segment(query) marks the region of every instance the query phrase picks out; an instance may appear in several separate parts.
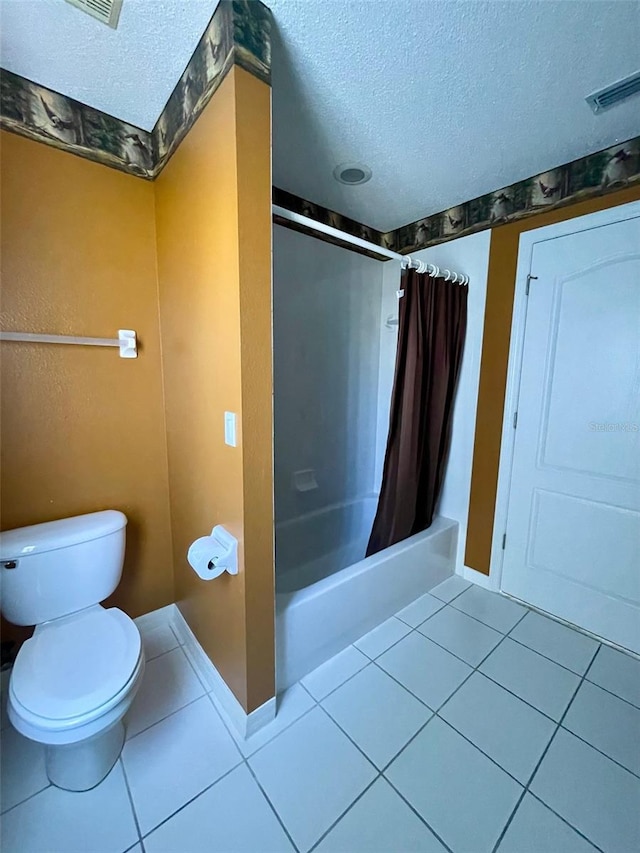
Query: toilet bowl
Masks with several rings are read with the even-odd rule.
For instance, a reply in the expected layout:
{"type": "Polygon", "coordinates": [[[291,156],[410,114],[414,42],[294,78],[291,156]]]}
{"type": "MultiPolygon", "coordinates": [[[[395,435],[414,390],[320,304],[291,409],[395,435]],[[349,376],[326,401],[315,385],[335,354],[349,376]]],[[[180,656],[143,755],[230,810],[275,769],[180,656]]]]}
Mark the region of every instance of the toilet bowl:
{"type": "Polygon", "coordinates": [[[105,609],[98,602],[114,590],[121,576],[126,518],[120,513],[109,511],[0,533],[0,580],[2,584],[2,610],[6,617],[17,624],[36,624],[34,636],[25,642],[18,653],[10,676],[7,707],[10,721],[21,734],[45,745],[46,772],[52,784],[71,791],[89,790],[105,778],[121,754],[125,734],[122,720],[137,693],[144,671],[144,655],[139,632],[134,622],[118,608],[105,609]]]}

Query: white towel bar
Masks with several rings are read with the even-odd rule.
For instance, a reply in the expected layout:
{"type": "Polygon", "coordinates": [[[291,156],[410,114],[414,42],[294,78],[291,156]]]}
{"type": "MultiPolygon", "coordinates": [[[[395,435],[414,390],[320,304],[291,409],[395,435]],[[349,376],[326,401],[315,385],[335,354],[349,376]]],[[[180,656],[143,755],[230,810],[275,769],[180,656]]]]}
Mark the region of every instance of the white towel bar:
{"type": "Polygon", "coordinates": [[[0,332],[0,341],[28,342],[62,344],[95,346],[114,347],[119,348],[119,355],[123,358],[137,358],[137,343],[136,332],[132,330],[118,330],[118,338],[113,339],[59,335],[54,335],[16,332],[0,332]]]}

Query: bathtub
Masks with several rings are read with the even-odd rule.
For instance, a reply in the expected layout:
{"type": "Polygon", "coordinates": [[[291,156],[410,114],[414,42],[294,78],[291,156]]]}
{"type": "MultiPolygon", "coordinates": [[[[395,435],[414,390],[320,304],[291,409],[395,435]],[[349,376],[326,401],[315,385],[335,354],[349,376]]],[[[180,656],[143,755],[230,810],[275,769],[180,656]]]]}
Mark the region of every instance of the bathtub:
{"type": "Polygon", "coordinates": [[[276,531],[276,669],[278,690],[283,690],[454,573],[458,531],[458,523],[443,517],[435,518],[430,528],[368,558],[364,556],[377,499],[366,498],[347,504],[332,507],[277,526],[276,531]]]}

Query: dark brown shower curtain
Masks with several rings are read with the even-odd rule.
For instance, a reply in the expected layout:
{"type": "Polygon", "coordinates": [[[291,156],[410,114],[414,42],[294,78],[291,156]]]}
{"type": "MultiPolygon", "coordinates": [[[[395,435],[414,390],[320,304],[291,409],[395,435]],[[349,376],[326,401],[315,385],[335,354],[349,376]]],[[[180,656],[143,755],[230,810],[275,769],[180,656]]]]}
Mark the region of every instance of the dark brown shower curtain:
{"type": "Polygon", "coordinates": [[[405,295],[399,300],[399,333],[387,444],[379,502],[367,550],[369,556],[430,526],[442,485],[450,440],[453,405],[465,338],[468,288],[410,270],[403,271],[402,286],[405,295]]]}

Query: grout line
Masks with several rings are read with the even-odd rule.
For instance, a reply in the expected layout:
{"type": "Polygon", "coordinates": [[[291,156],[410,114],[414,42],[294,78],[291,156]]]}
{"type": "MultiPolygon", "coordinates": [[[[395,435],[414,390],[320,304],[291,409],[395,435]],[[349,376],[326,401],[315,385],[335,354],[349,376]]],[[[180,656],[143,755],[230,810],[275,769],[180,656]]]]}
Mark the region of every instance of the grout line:
{"type": "Polygon", "coordinates": [[[522,791],[509,817],[503,827],[492,849],[492,853],[497,853],[498,849],[501,844],[508,829],[523,800],[527,793],[527,788],[523,787],[522,791]]]}
{"type": "MultiPolygon", "coordinates": [[[[142,835],[137,813],[124,762],[121,751],[118,761],[121,767],[127,793],[131,808],[138,837],[138,843],[142,844],[142,835]]],[[[142,847],[142,848],[144,852],[144,847],[142,847]]]]}
{"type": "Polygon", "coordinates": [[[203,679],[198,672],[195,665],[192,661],[190,655],[185,650],[185,646],[179,644],[178,648],[180,648],[184,657],[185,657],[188,663],[190,668],[195,675],[197,680],[207,694],[212,692],[208,685],[204,683],[203,679]]]}
{"type": "Polygon", "coordinates": [[[237,743],[236,745],[242,756],[243,760],[247,762],[268,746],[273,743],[273,741],[290,728],[309,714],[316,707],[318,703],[315,704],[281,730],[275,733],[263,744],[251,753],[250,755],[244,756],[237,743]]]}
{"type": "Polygon", "coordinates": [[[526,793],[527,793],[556,816],[560,820],[601,853],[605,853],[600,847],[583,833],[567,821],[561,814],[557,812],[537,795],[533,792],[527,789],[526,793]]]}
{"type": "Polygon", "coordinates": [[[517,778],[494,758],[486,752],[468,736],[459,730],[449,721],[438,713],[435,714],[436,718],[444,723],[457,734],[465,740],[504,773],[508,776],[521,787],[525,789],[525,783],[517,778]]]}
{"type": "Polygon", "coordinates": [[[288,838],[296,853],[300,853],[300,849],[294,840],[277,810],[248,761],[245,761],[246,765],[250,774],[269,805],[286,836],[288,838]]]}
{"type": "MultiPolygon", "coordinates": [[[[521,615],[513,626],[506,631],[504,631],[489,624],[478,617],[463,610],[457,607],[452,603],[450,606],[458,613],[470,618],[487,628],[503,635],[506,635],[516,628],[519,623],[526,616],[528,611],[521,615]]],[[[429,617],[424,621],[429,621],[430,617],[429,617]]]]}
{"type": "MultiPolygon", "coordinates": [[[[125,745],[136,738],[140,735],[162,722],[179,713],[186,708],[200,700],[207,694],[203,694],[186,703],[180,707],[174,710],[133,734],[125,738],[125,745]]],[[[127,725],[125,721],[125,730],[127,725]]]]}
{"type": "MultiPolygon", "coordinates": [[[[533,781],[557,734],[584,680],[584,674],[575,689],[569,702],[556,727],[540,757],[524,788],[524,792],[520,801],[529,790],[530,786],[533,781]]],[[[509,827],[516,813],[519,803],[518,803],[509,817],[496,844],[493,849],[492,853],[496,853],[497,849],[509,827]]],[[[597,647],[585,672],[586,672],[597,654],[600,646],[597,647]]],[[[571,829],[576,829],[570,823],[571,829]]]]}
{"type": "Polygon", "coordinates": [[[512,636],[510,631],[507,636],[513,641],[517,643],[521,646],[535,653],[549,661],[561,667],[565,670],[572,673],[581,679],[585,677],[583,673],[577,672],[565,665],[560,663],[547,655],[528,645],[516,637],[512,636]]]}
{"type": "MultiPolygon", "coordinates": [[[[151,658],[147,658],[145,653],[145,663],[150,663],[151,661],[155,661],[171,653],[176,651],[178,649],[182,650],[182,646],[178,645],[159,653],[151,658]]],[[[144,652],[144,644],[141,637],[141,645],[144,652]]]]}
{"type": "Polygon", "coordinates": [[[185,802],[179,807],[164,818],[156,825],[149,830],[142,836],[141,841],[142,842],[162,826],[173,818],[200,797],[240,767],[245,762],[239,762],[223,774],[213,782],[209,784],[195,795],[185,802]]]}
{"type": "Polygon", "coordinates": [[[623,770],[640,780],[640,772],[633,771],[619,761],[603,751],[585,738],[563,724],[561,728],[573,736],[587,745],[607,759],[615,764],[623,770]]]}
{"type": "Polygon", "coordinates": [[[429,823],[417,810],[412,804],[394,784],[388,777],[384,776],[385,781],[390,785],[393,790],[429,830],[449,853],[454,853],[451,847],[446,842],[433,828],[429,823]]]}
{"type": "Polygon", "coordinates": [[[353,801],[346,809],[342,811],[339,815],[312,845],[306,853],[312,853],[318,846],[334,828],[372,787],[380,778],[379,772],[374,778],[353,801]]]}
{"type": "Polygon", "coordinates": [[[4,810],[0,813],[2,817],[6,816],[10,812],[30,800],[47,790],[48,788],[53,787],[52,783],[48,782],[45,786],[34,792],[23,799],[4,810]]]}

